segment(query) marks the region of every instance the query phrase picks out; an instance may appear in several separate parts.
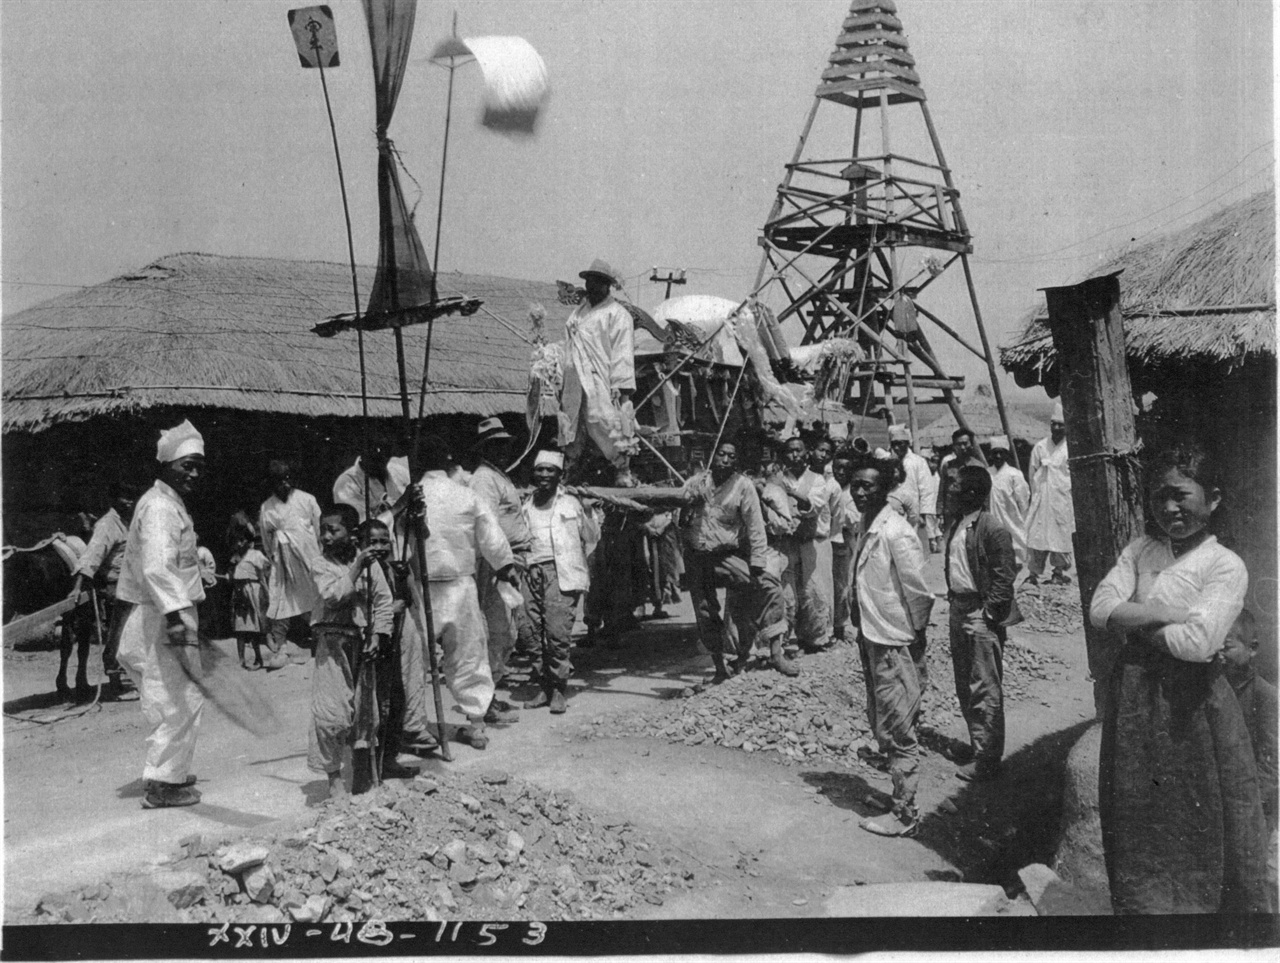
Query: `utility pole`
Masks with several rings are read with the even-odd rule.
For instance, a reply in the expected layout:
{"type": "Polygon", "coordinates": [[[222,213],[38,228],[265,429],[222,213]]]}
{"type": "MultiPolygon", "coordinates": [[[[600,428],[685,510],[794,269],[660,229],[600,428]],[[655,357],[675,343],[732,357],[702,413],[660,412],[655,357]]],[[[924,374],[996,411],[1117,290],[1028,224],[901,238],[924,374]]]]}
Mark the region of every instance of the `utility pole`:
{"type": "Polygon", "coordinates": [[[671,298],[671,290],[673,285],[683,285],[687,283],[686,273],[685,269],[668,269],[664,275],[659,275],[659,268],[654,266],[651,271],[650,281],[656,283],[666,283],[666,290],[663,300],[671,298]]]}
{"type": "Polygon", "coordinates": [[[1121,643],[1112,631],[1095,629],[1087,619],[1093,592],[1125,546],[1144,531],[1141,479],[1136,456],[1139,446],[1133,413],[1133,400],[1125,350],[1124,324],[1120,311],[1120,286],[1117,272],[1070,286],[1045,288],[1051,332],[1057,357],[1058,379],[1065,420],[1076,523],[1074,542],[1078,582],[1084,616],[1088,666],[1094,681],[1095,708],[1099,719],[1103,716],[1110,672],[1121,643]]]}

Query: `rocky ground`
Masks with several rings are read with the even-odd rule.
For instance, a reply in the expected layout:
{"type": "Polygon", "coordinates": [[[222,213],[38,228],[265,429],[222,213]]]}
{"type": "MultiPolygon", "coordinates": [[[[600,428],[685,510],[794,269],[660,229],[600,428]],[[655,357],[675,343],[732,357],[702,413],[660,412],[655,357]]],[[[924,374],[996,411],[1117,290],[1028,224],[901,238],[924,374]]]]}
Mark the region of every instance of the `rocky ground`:
{"type": "MultiPolygon", "coordinates": [[[[672,892],[694,888],[696,875],[683,856],[623,820],[580,807],[564,792],[545,791],[497,770],[476,775],[389,781],[376,791],[324,804],[298,827],[235,842],[197,833],[181,840],[160,881],[183,922],[220,923],[350,922],[403,919],[428,920],[583,920],[621,918],[642,904],[661,906],[672,892]]],[[[129,904],[115,897],[110,882],[42,897],[32,918],[36,922],[130,922],[129,904]]]]}
{"type": "MultiPolygon", "coordinates": [[[[6,922],[252,922],[471,919],[576,919],[813,916],[887,912],[882,886],[924,886],[905,909],[928,915],[966,887],[987,884],[979,903],[993,914],[1030,911],[1018,870],[1052,860],[1060,808],[1063,757],[1090,714],[1080,635],[1014,628],[1004,659],[1010,735],[1004,775],[993,784],[961,784],[947,755],[964,737],[952,690],[944,601],[938,603],[929,635],[930,679],[922,723],[921,830],[913,840],[885,840],[856,830],[870,797],[888,791],[888,779],[856,756],[867,739],[864,692],[856,651],[848,646],[801,658],[798,679],[758,668],[715,688],[701,684],[710,660],[698,653],[687,606],[667,622],[650,622],[615,648],[577,649],[568,715],[525,712],[519,724],[498,732],[486,753],[456,746],[454,763],[428,762],[424,774],[345,801],[321,802],[323,782],[304,768],[310,666],[255,676],[287,725],[280,735],[257,741],[213,715],[205,720],[197,764],[205,801],[189,810],[141,811],[135,770],[143,732],[136,704],[104,703],[81,715],[41,693],[51,687],[53,651],[6,652],[6,922]]],[[[1019,593],[1023,605],[1049,621],[1070,610],[1072,587],[1045,586],[1019,593]]]]}
{"type": "MultiPolygon", "coordinates": [[[[875,772],[857,757],[858,748],[875,748],[867,722],[866,695],[856,646],[839,642],[829,650],[803,658],[803,674],[792,679],[777,673],[761,660],[741,674],[717,686],[694,685],[671,693],[671,704],[657,711],[595,717],[579,727],[576,734],[584,738],[648,735],[691,746],[713,744],[749,752],[773,753],[786,765],[828,761],[875,772]]],[[[936,618],[930,628],[927,650],[928,680],[923,700],[921,732],[926,752],[954,749],[947,735],[961,720],[955,696],[947,627],[936,618]]],[[[1049,706],[1042,684],[1065,677],[1068,665],[1057,655],[1021,644],[1015,632],[1004,652],[1004,686],[1007,703],[1033,701],[1049,706]]],[[[1039,612],[1050,613],[1069,609],[1061,598],[1066,589],[1047,586],[1022,590],[1019,595],[1039,612]]]]}

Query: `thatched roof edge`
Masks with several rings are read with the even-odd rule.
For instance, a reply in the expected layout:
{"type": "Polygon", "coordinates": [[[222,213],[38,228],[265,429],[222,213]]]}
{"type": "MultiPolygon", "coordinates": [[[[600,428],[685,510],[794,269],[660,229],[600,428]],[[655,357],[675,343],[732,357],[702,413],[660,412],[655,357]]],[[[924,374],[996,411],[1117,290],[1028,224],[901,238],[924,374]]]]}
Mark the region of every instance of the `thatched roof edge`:
{"type": "MultiPolygon", "coordinates": [[[[1121,309],[1125,319],[1126,351],[1131,363],[1154,370],[1206,363],[1242,364],[1248,360],[1276,356],[1275,229],[1275,191],[1266,190],[1224,209],[1188,227],[1126,251],[1077,280],[1121,271],[1121,309]]],[[[1023,386],[1053,381],[1056,358],[1044,303],[1025,314],[1015,341],[1000,348],[1000,362],[1023,386]]]]}

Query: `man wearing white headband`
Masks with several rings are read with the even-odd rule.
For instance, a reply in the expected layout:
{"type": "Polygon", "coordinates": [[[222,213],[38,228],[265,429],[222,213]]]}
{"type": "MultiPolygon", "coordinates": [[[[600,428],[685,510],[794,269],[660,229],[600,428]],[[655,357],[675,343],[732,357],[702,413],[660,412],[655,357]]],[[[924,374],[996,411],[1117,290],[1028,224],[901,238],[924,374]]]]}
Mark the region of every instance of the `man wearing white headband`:
{"type": "Polygon", "coordinates": [[[990,496],[990,511],[993,517],[1011,533],[1018,567],[1025,565],[1026,553],[1025,524],[1030,495],[1028,484],[1020,471],[1010,463],[1010,449],[1008,439],[1004,436],[997,436],[990,441],[991,472],[993,484],[990,496]]]}
{"type": "Polygon", "coordinates": [[[567,711],[567,684],[573,669],[570,660],[571,636],[578,600],[590,587],[588,559],[599,539],[599,526],[577,498],[559,489],[565,460],[562,453],[543,450],[537,454],[533,468],[534,492],[523,504],[523,512],[532,540],[523,588],[527,617],[519,628],[532,636],[523,645],[534,652],[530,680],[537,679],[542,691],[524,705],[529,709],[548,706],[553,714],[567,711]]]}
{"type": "Polygon", "coordinates": [[[913,450],[911,433],[906,426],[893,425],[889,427],[890,452],[901,462],[905,478],[898,486],[897,492],[903,504],[915,506],[915,519],[908,518],[917,524],[918,529],[923,522],[924,505],[931,488],[931,475],[927,462],[913,450]]]}
{"type": "Polygon", "coordinates": [[[124,609],[118,659],[140,692],[140,705],[149,728],[144,776],[144,809],[194,805],[201,800],[190,771],[204,699],[193,680],[200,672],[197,605],[204,597],[197,554],[196,534],[184,500],[200,486],[204,471],[204,445],[202,436],[188,420],[161,433],[157,449],[159,480],[137,502],[130,526],[116,594],[124,609]]]}
{"type": "Polygon", "coordinates": [[[1053,410],[1050,421],[1050,436],[1039,441],[1032,449],[1029,472],[1031,497],[1026,519],[1026,540],[1028,551],[1029,584],[1037,584],[1044,572],[1047,559],[1053,567],[1052,583],[1067,584],[1071,580],[1065,573],[1072,563],[1072,535],[1075,529],[1068,451],[1062,405],[1059,401],[1053,410]]]}

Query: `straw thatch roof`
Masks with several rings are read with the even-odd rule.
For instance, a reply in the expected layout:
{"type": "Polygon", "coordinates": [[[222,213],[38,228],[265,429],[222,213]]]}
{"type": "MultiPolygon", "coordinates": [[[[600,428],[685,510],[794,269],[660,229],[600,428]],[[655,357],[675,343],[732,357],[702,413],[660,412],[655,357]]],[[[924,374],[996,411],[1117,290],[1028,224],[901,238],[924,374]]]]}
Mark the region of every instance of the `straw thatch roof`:
{"type": "MultiPolygon", "coordinates": [[[[311,416],[359,416],[361,412],[359,359],[354,331],[323,339],[310,332],[315,322],[352,309],[351,268],[342,264],[185,253],[168,256],[134,273],[49,300],[3,319],[3,431],[37,432],[56,423],[162,407],[211,408],[311,416]]],[[[464,295],[482,298],[484,305],[473,317],[443,317],[434,323],[426,413],[487,415],[524,411],[530,356],[529,306],[536,301],[547,309],[546,337],[560,338],[570,308],[558,303],[555,284],[451,273],[439,276],[440,296],[464,295]]],[[[384,331],[365,335],[370,415],[395,418],[400,412],[393,333],[384,331]]],[[[422,325],[403,330],[408,373],[416,413],[426,327],[422,325]]],[[[358,270],[363,305],[375,271],[367,266],[358,270]]]]}
{"type": "MultiPolygon", "coordinates": [[[[1005,432],[990,386],[978,383],[960,402],[961,411],[970,430],[974,432],[980,444],[996,436],[1003,436],[1005,432]]],[[[919,429],[914,439],[917,448],[951,445],[952,433],[959,427],[955,417],[947,408],[940,416],[919,429]]],[[[1005,402],[1013,439],[1033,443],[1048,435],[1049,424],[1005,402]]]]}
{"type": "MultiPolygon", "coordinates": [[[[1096,276],[1119,271],[1128,360],[1135,388],[1142,391],[1156,380],[1219,361],[1231,366],[1276,355],[1275,237],[1275,195],[1270,189],[1226,208],[1185,229],[1132,248],[1087,275],[1096,276]]],[[[1057,395],[1056,359],[1044,304],[1025,317],[1021,334],[1001,351],[1001,362],[1021,386],[1044,385],[1051,395],[1057,395]]]]}

